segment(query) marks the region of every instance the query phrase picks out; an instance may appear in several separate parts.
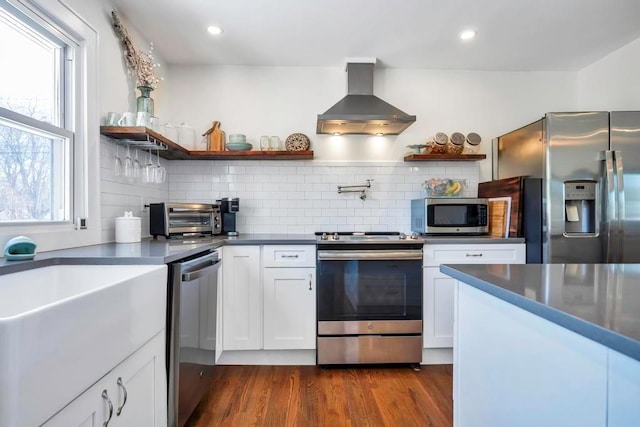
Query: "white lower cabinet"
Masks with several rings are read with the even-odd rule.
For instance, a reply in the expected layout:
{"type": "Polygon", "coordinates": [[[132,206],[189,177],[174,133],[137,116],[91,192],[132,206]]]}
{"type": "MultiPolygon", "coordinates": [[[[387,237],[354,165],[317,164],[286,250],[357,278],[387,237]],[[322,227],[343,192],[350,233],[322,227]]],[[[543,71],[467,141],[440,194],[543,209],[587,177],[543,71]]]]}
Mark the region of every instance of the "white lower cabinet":
{"type": "Polygon", "coordinates": [[[233,246],[224,246],[221,301],[217,306],[221,316],[222,345],[223,353],[219,358],[221,364],[266,364],[270,361],[281,365],[288,360],[282,351],[279,357],[270,350],[313,350],[316,346],[316,292],[315,245],[295,245],[233,246]],[[268,359],[273,356],[277,359],[268,359]]]}
{"type": "Polygon", "coordinates": [[[262,292],[260,278],[260,246],[224,246],[223,251],[223,281],[222,304],[220,308],[223,314],[223,350],[260,350],[262,345],[262,292]]]}
{"type": "Polygon", "coordinates": [[[638,425],[640,418],[640,362],[627,356],[609,349],[608,356],[608,408],[607,412],[608,426],[613,427],[629,427],[638,425]]]}
{"type": "Polygon", "coordinates": [[[89,427],[120,426],[127,427],[148,426],[163,427],[167,425],[167,408],[165,352],[165,332],[164,330],[126,359],[45,423],[43,427],[89,427]]]}
{"type": "Polygon", "coordinates": [[[440,272],[438,267],[425,267],[423,273],[423,348],[448,348],[453,347],[454,299],[456,280],[440,272]]]}
{"type": "Polygon", "coordinates": [[[483,244],[474,243],[466,245],[452,244],[428,244],[424,245],[423,280],[423,348],[453,348],[454,314],[454,300],[456,280],[440,272],[439,267],[442,263],[469,264],[524,264],[526,260],[525,244],[501,243],[483,244]]]}
{"type": "Polygon", "coordinates": [[[263,347],[266,350],[293,349],[315,349],[316,339],[316,320],[315,316],[316,304],[315,268],[264,268],[263,273],[264,313],[264,324],[263,347]]]}

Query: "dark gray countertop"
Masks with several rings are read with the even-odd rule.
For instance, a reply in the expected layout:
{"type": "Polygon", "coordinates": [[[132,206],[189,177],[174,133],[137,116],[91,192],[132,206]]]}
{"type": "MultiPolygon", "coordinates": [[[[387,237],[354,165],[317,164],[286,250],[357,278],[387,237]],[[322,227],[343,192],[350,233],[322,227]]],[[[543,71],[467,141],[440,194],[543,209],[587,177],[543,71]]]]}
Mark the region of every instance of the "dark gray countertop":
{"type": "MultiPolygon", "coordinates": [[[[316,237],[312,234],[241,234],[235,237],[221,236],[210,238],[187,240],[169,240],[162,238],[155,240],[148,238],[139,243],[129,243],[125,244],[109,243],[38,253],[33,261],[7,261],[0,258],[0,274],[4,274],[56,264],[165,264],[189,257],[204,251],[225,245],[316,245],[316,237]]],[[[439,244],[504,243],[522,243],[524,239],[518,238],[503,239],[497,238],[465,236],[433,237],[423,236],[426,243],[439,244]]]]}
{"type": "Polygon", "coordinates": [[[212,238],[185,240],[173,239],[169,240],[162,238],[157,240],[149,239],[144,239],[139,243],[109,243],[38,253],[33,261],[7,261],[0,258],[0,274],[4,274],[52,265],[61,264],[96,264],[100,265],[119,264],[167,264],[223,245],[263,245],[267,244],[300,245],[304,244],[315,245],[315,235],[256,234],[243,234],[237,237],[219,236],[212,238]]]}
{"type": "Polygon", "coordinates": [[[485,292],[630,357],[640,361],[640,264],[589,264],[463,265],[441,265],[440,271],[485,292]]]}

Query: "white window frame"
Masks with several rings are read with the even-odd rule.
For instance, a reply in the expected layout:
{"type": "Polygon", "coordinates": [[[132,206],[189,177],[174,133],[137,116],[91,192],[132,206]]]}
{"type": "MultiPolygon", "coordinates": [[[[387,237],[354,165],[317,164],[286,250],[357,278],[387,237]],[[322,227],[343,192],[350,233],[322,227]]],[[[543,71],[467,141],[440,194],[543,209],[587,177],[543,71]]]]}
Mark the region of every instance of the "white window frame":
{"type": "MultiPolygon", "coordinates": [[[[69,56],[69,49],[65,49],[65,83],[66,97],[73,105],[69,107],[66,103],[63,117],[65,127],[73,130],[72,152],[70,156],[71,166],[71,183],[68,188],[73,192],[71,212],[73,216],[70,221],[8,224],[0,224],[0,243],[3,247],[7,240],[17,235],[25,235],[33,239],[38,246],[37,251],[43,251],[96,244],[100,242],[101,217],[100,212],[99,165],[99,122],[98,99],[98,33],[81,17],[60,0],[0,0],[6,4],[14,7],[42,26],[46,30],[72,47],[73,56],[69,56]],[[85,219],[86,229],[81,229],[78,223],[78,218],[85,219]]],[[[19,121],[22,125],[29,126],[21,116],[19,121]]],[[[42,129],[42,123],[38,121],[38,127],[42,129]]]]}

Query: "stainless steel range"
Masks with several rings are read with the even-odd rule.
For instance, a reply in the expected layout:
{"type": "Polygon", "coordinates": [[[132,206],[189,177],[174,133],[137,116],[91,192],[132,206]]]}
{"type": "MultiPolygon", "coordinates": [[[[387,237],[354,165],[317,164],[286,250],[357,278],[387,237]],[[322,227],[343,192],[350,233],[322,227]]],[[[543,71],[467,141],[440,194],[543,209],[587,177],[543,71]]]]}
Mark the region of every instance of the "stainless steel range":
{"type": "Polygon", "coordinates": [[[422,357],[422,313],[423,289],[422,272],[423,238],[416,234],[410,236],[397,232],[349,233],[319,232],[317,236],[317,311],[318,327],[317,360],[318,365],[399,363],[420,364],[422,357]]]}

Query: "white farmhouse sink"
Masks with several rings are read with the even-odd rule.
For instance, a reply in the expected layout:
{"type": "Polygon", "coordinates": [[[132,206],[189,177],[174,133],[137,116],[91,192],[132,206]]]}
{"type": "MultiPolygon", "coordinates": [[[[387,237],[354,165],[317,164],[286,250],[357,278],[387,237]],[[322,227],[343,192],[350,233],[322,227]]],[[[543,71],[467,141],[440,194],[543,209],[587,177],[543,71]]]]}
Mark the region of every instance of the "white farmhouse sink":
{"type": "Polygon", "coordinates": [[[0,427],[39,425],[54,414],[165,327],[167,266],[91,265],[58,265],[4,275],[0,275],[0,427]]]}

